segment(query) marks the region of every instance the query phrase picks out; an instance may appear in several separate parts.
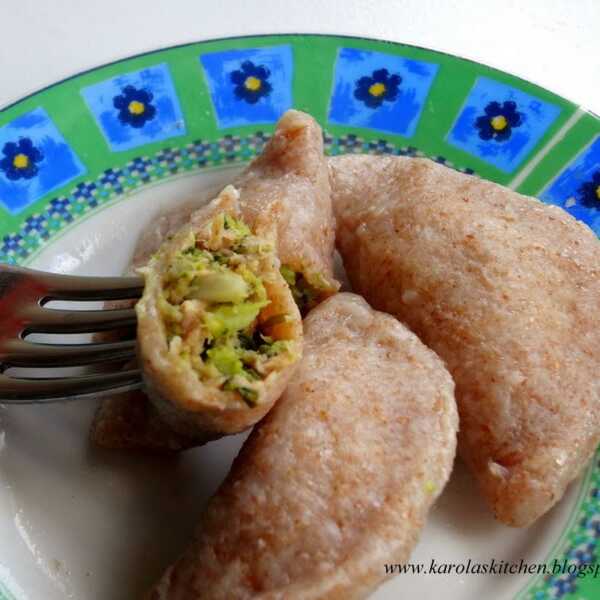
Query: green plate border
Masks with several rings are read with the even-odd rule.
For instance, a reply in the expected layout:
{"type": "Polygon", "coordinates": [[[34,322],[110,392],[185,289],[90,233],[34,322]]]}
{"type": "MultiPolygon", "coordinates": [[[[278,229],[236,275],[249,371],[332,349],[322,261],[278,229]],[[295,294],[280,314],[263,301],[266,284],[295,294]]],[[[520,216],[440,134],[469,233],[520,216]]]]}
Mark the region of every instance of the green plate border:
{"type": "MultiPolygon", "coordinates": [[[[11,215],[0,206],[0,262],[28,265],[44,247],[93,214],[146,186],[197,171],[246,162],[261,151],[273,128],[273,124],[218,129],[210,94],[198,57],[202,53],[290,44],[294,53],[293,107],[312,113],[324,127],[326,153],[332,155],[350,152],[384,153],[430,157],[449,166],[504,184],[522,193],[536,195],[600,133],[600,119],[567,100],[525,80],[470,60],[416,46],[349,36],[309,34],[274,34],[224,38],[178,45],[115,61],[66,78],[5,107],[0,113],[0,127],[32,109],[43,107],[87,168],[87,173],[40,199],[19,214],[11,215]],[[440,67],[424,105],[415,134],[409,138],[387,134],[365,128],[328,124],[327,113],[337,49],[346,46],[436,63],[440,67]],[[481,75],[521,89],[560,107],[562,112],[538,142],[534,150],[515,172],[508,174],[447,143],[444,139],[474,82],[481,75]],[[111,152],[80,93],[81,88],[129,72],[160,63],[168,64],[187,125],[187,135],[123,152],[111,152]],[[107,167],[119,172],[116,181],[106,181],[107,167]]],[[[547,566],[556,560],[578,568],[590,561],[597,564],[600,529],[600,451],[586,472],[575,508],[565,529],[547,558],[547,566]]],[[[521,600],[570,599],[593,600],[600,597],[600,580],[568,573],[533,577],[517,596],[521,600]]],[[[15,600],[7,582],[0,582],[0,600],[15,600]]]]}

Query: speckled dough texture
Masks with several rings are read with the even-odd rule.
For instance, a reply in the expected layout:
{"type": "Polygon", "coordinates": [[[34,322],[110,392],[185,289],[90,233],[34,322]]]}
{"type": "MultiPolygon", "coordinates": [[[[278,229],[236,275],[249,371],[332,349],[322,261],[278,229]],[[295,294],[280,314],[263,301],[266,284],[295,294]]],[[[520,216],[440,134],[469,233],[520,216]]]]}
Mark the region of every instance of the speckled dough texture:
{"type": "Polygon", "coordinates": [[[90,437],[93,443],[103,448],[134,451],[138,450],[147,453],[168,454],[199,446],[220,436],[202,432],[191,435],[184,435],[174,430],[162,418],[143,391],[135,391],[111,396],[103,401],[96,412],[91,429],[90,437]]]}
{"type": "Polygon", "coordinates": [[[372,310],[362,298],[345,292],[329,299],[313,310],[305,321],[305,352],[299,368],[282,398],[248,438],[223,485],[208,504],[195,540],[181,559],[170,568],[150,595],[150,600],[308,600],[312,599],[349,600],[366,598],[385,578],[384,562],[406,562],[418,537],[428,511],[449,478],[455,452],[458,419],[453,393],[454,383],[439,358],[393,317],[372,310]]]}
{"type": "MultiPolygon", "coordinates": [[[[338,289],[338,282],[333,278],[334,220],[331,202],[327,163],[324,156],[321,128],[311,116],[297,111],[289,111],[280,119],[273,137],[266,146],[263,154],[255,159],[235,182],[240,193],[239,204],[244,220],[258,231],[277,230],[277,248],[280,261],[303,273],[309,281],[321,275],[325,284],[322,299],[338,289]]],[[[91,432],[91,439],[100,446],[115,449],[167,452],[184,450],[207,440],[204,436],[178,434],[164,424],[150,405],[145,404],[143,392],[135,392],[130,394],[120,394],[103,401],[95,417],[91,432]]],[[[144,265],[165,239],[186,224],[198,207],[198,203],[189,203],[173,211],[162,215],[153,221],[136,245],[130,272],[144,265]]],[[[199,194],[202,203],[206,203],[206,194],[199,194]]]]}
{"type": "MultiPolygon", "coordinates": [[[[90,438],[93,443],[103,448],[161,453],[177,452],[201,445],[215,437],[204,433],[200,435],[181,435],[164,422],[143,391],[137,390],[107,397],[102,400],[94,416],[90,432],[90,438]]],[[[134,275],[137,269],[145,265],[167,237],[175,234],[189,219],[191,214],[200,207],[208,202],[212,195],[199,196],[197,201],[189,202],[174,211],[169,211],[154,218],[136,243],[131,263],[124,274],[134,275]]],[[[105,308],[131,308],[136,303],[128,300],[105,302],[105,308]]],[[[108,332],[96,336],[98,341],[115,341],[120,339],[120,332],[108,332]]],[[[137,362],[127,366],[134,368],[137,362]]]]}
{"type": "MultiPolygon", "coordinates": [[[[90,432],[90,438],[93,443],[103,448],[123,450],[137,450],[145,452],[168,453],[182,451],[214,439],[212,435],[181,435],[164,422],[143,391],[137,390],[119,394],[103,399],[96,411],[90,432]]],[[[151,256],[168,236],[173,235],[185,224],[198,205],[194,203],[181,207],[176,211],[160,215],[152,221],[147,229],[137,242],[131,263],[125,274],[135,274],[137,268],[146,265],[151,256]]],[[[105,308],[130,308],[136,303],[127,300],[107,302],[105,308]]],[[[97,341],[114,341],[119,339],[119,332],[99,335],[97,341]]],[[[200,203],[206,203],[207,199],[203,198],[200,203]]]]}
{"type": "Polygon", "coordinates": [[[294,110],[288,110],[279,121],[274,134],[261,155],[257,157],[233,184],[240,190],[240,207],[245,221],[258,231],[275,223],[277,228],[277,249],[281,263],[301,272],[309,282],[323,282],[322,299],[332,294],[340,287],[333,275],[333,260],[335,236],[335,225],[331,201],[327,163],[323,151],[322,129],[310,115],[294,110]]]}
{"type": "Polygon", "coordinates": [[[334,208],[338,220],[337,243],[354,290],[364,295],[374,307],[398,316],[445,360],[455,380],[461,423],[459,450],[477,478],[482,491],[498,519],[514,527],[531,524],[561,498],[568,484],[580,473],[600,441],[600,243],[592,231],[565,212],[492,183],[462,174],[426,160],[400,157],[347,156],[330,161],[334,208]]]}
{"type": "MultiPolygon", "coordinates": [[[[223,212],[240,219],[238,192],[229,185],[215,200],[192,215],[189,223],[161,245],[160,249],[144,270],[145,285],[143,295],[136,305],[137,325],[137,355],[143,375],[145,391],[163,419],[177,432],[186,436],[228,434],[237,433],[250,427],[265,415],[282,393],[294,370],[302,350],[302,325],[300,315],[289,288],[279,271],[279,262],[271,245],[272,251],[259,258],[259,274],[266,289],[270,304],[261,311],[257,321],[264,322],[275,315],[286,315],[287,321],[272,326],[267,333],[277,339],[288,339],[290,352],[271,358],[267,376],[255,384],[260,393],[257,403],[250,408],[235,391],[226,391],[201,381],[189,362],[169,351],[166,332],[159,304],[163,296],[163,278],[172,263],[172,257],[188,245],[190,233],[202,235],[206,224],[223,212]]],[[[272,239],[265,234],[264,240],[272,239]]]]}

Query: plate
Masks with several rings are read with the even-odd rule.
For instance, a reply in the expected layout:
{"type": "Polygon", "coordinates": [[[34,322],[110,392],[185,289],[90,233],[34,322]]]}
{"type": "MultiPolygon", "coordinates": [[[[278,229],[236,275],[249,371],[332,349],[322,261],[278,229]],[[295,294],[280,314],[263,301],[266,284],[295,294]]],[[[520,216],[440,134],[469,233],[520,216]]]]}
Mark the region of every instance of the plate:
{"type": "MultiPolygon", "coordinates": [[[[127,266],[136,237],[155,215],[229,181],[266,143],[278,117],[291,106],[312,113],[323,126],[326,151],[331,155],[352,152],[421,156],[557,204],[600,233],[600,120],[559,96],[513,76],[470,61],[416,47],[359,38],[306,35],[271,35],[206,41],[165,49],[109,64],[67,79],[9,106],[0,113],[0,261],[67,273],[118,274],[127,266]]],[[[229,437],[175,458],[133,456],[102,451],[88,445],[87,433],[95,407],[92,402],[40,407],[0,407],[0,600],[46,599],[123,600],[139,598],[186,543],[206,499],[216,490],[245,436],[229,437]]],[[[456,599],[505,598],[533,599],[560,598],[594,599],[600,597],[600,578],[582,570],[584,564],[596,562],[600,535],[600,458],[598,454],[556,507],[528,530],[509,529],[493,521],[466,470],[458,462],[450,483],[432,513],[406,572],[389,581],[372,596],[377,600],[407,597],[456,599]]]]}

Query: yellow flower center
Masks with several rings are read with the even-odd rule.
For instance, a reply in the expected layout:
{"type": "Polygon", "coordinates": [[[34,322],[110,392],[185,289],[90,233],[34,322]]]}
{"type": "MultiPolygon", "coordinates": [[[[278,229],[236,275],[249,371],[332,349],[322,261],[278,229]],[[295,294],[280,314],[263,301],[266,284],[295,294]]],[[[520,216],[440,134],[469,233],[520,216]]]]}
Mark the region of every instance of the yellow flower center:
{"type": "Polygon", "coordinates": [[[493,129],[497,131],[501,131],[505,129],[507,127],[508,123],[506,118],[502,115],[494,116],[491,120],[491,125],[493,129]]]}
{"type": "Polygon", "coordinates": [[[600,199],[600,185],[596,188],[595,192],[598,199],[599,201],[600,199]]]}
{"type": "Polygon", "coordinates": [[[383,83],[379,82],[372,84],[369,88],[369,94],[375,97],[378,97],[382,95],[386,92],[386,87],[383,83]]]}
{"type": "Polygon", "coordinates": [[[260,79],[253,76],[250,76],[245,79],[244,85],[247,90],[254,92],[260,90],[262,83],[260,79]]]}
{"type": "Polygon", "coordinates": [[[145,110],[145,106],[143,103],[136,100],[134,100],[129,103],[128,108],[129,112],[134,115],[138,115],[143,114],[145,110]]]}
{"type": "Polygon", "coordinates": [[[29,160],[28,156],[22,153],[20,153],[15,156],[13,160],[13,166],[18,169],[24,169],[28,167],[29,165],[29,160]]]}

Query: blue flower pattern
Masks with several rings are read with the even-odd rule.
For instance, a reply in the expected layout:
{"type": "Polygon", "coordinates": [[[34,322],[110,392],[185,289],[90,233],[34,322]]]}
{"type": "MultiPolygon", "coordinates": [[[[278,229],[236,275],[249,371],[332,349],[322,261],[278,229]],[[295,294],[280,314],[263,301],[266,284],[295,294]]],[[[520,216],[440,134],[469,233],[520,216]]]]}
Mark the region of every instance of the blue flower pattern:
{"type": "Polygon", "coordinates": [[[338,50],[333,76],[332,89],[327,118],[330,124],[363,128],[409,138],[415,134],[431,88],[439,69],[439,65],[392,54],[349,47],[343,47],[338,50]]]}
{"type": "Polygon", "coordinates": [[[9,180],[14,181],[21,179],[30,179],[36,176],[39,170],[38,164],[43,160],[44,156],[42,151],[34,146],[33,142],[28,137],[23,137],[17,142],[9,142],[4,145],[3,150],[4,157],[0,161],[0,168],[9,180]]]}
{"type": "Polygon", "coordinates": [[[231,72],[230,77],[231,81],[234,85],[234,95],[240,100],[244,100],[250,104],[255,104],[263,97],[268,96],[273,89],[269,81],[270,73],[269,69],[262,65],[255,65],[251,60],[245,60],[241,65],[240,69],[231,72]]]}
{"type": "Polygon", "coordinates": [[[249,48],[203,53],[198,56],[213,106],[218,128],[223,129],[231,127],[275,123],[285,111],[293,106],[294,57],[291,45],[286,44],[257,48],[249,48]]]}
{"type": "Polygon", "coordinates": [[[116,152],[128,151],[144,145],[186,135],[186,124],[169,67],[166,63],[160,63],[139,70],[121,74],[82,88],[81,94],[95,119],[111,151],[116,152]]]}
{"type": "Polygon", "coordinates": [[[143,89],[138,89],[131,85],[127,85],[122,89],[122,93],[113,98],[113,105],[119,111],[118,116],[120,122],[124,125],[128,125],[137,128],[142,128],[145,124],[156,116],[156,108],[152,103],[153,97],[152,93],[143,89]]]}
{"type": "Polygon", "coordinates": [[[513,129],[519,127],[524,122],[524,115],[517,110],[517,104],[513,101],[506,101],[501,104],[496,101],[492,101],[486,106],[484,115],[478,117],[475,122],[475,126],[479,131],[479,137],[483,140],[494,140],[498,142],[506,141],[510,138],[513,129]]]}
{"type": "MultiPolygon", "coordinates": [[[[558,175],[540,194],[540,198],[545,202],[561,207],[577,219],[587,224],[600,237],[600,134],[570,162],[563,169],[558,175]]],[[[596,492],[596,498],[600,498],[600,492],[596,492]]]]}
{"type": "Polygon", "coordinates": [[[592,176],[590,180],[583,183],[578,191],[580,202],[584,207],[600,210],[600,170],[597,170],[592,176]]]}
{"type": "Polygon", "coordinates": [[[514,173],[531,155],[561,114],[562,108],[558,105],[544,99],[525,92],[517,87],[486,77],[479,76],[475,81],[462,106],[446,139],[449,144],[483,161],[505,173],[514,173]]]}
{"type": "Polygon", "coordinates": [[[385,101],[392,102],[397,99],[399,92],[399,87],[402,81],[402,77],[397,74],[390,75],[388,69],[382,68],[373,71],[371,76],[363,76],[357,80],[354,95],[356,99],[361,101],[370,108],[374,109],[380,107],[385,101]]]}

